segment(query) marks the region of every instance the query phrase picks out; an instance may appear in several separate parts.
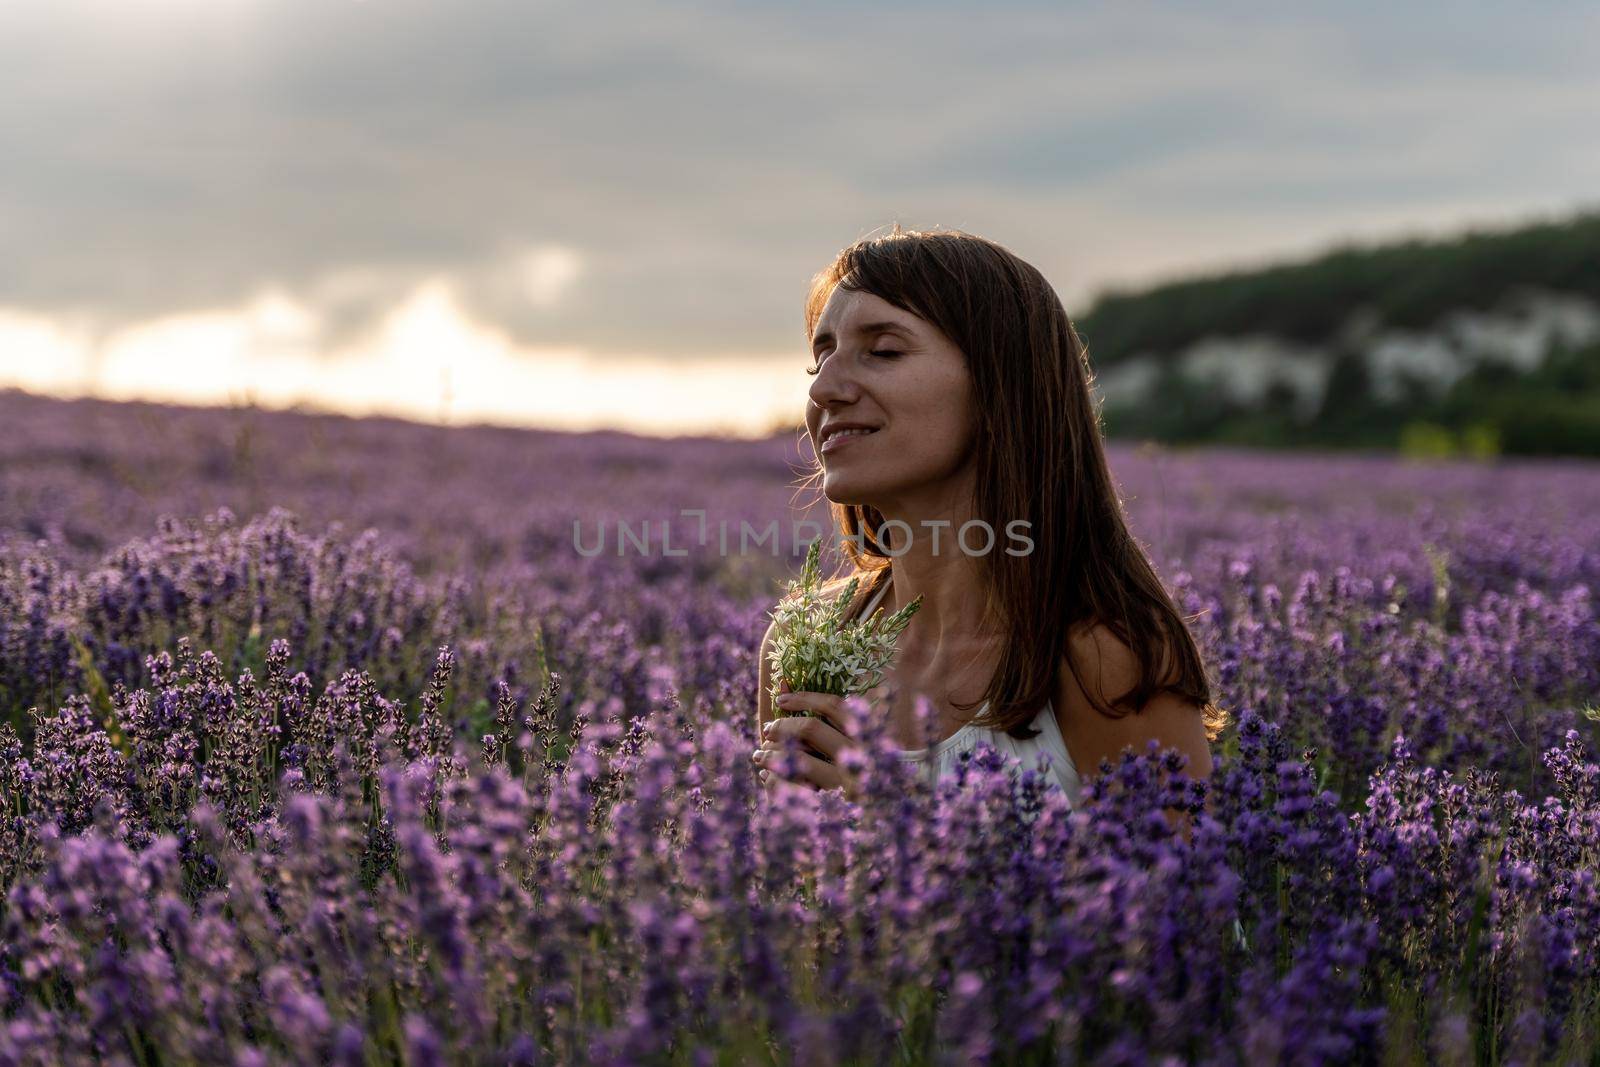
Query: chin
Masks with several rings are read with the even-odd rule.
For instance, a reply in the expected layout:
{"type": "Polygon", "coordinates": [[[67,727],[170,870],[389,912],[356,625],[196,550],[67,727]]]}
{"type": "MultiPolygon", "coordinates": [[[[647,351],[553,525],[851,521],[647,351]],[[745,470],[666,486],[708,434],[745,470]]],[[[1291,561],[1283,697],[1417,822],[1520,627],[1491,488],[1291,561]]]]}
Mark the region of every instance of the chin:
{"type": "Polygon", "coordinates": [[[864,494],[855,486],[849,478],[838,479],[830,478],[825,478],[823,485],[823,492],[826,498],[832,503],[842,505],[869,505],[870,501],[866,499],[864,494]]]}
{"type": "Polygon", "coordinates": [[[836,504],[876,507],[882,502],[904,491],[908,482],[903,475],[871,470],[843,469],[824,474],[821,490],[829,501],[836,504]]]}
{"type": "Polygon", "coordinates": [[[874,500],[880,498],[878,481],[853,472],[840,471],[835,473],[825,473],[822,485],[823,493],[831,503],[843,505],[856,505],[871,506],[874,500]]]}

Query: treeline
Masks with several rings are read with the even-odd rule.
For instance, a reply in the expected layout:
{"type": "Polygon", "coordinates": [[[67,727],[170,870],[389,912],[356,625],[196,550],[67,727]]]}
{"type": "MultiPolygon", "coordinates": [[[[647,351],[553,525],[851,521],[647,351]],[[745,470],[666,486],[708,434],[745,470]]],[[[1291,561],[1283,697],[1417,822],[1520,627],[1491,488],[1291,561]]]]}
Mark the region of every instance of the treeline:
{"type": "Polygon", "coordinates": [[[1297,417],[1288,392],[1270,393],[1256,405],[1231,404],[1209,391],[1196,390],[1176,373],[1160,373],[1152,390],[1139,403],[1107,404],[1102,414],[1110,437],[1268,446],[1403,448],[1407,451],[1600,455],[1600,344],[1555,353],[1531,374],[1500,366],[1482,366],[1459,380],[1441,397],[1419,387],[1395,400],[1380,400],[1371,389],[1364,355],[1345,334],[1352,314],[1365,314],[1377,329],[1427,330],[1454,310],[1488,311],[1519,290],[1540,289],[1600,301],[1600,209],[1564,221],[1536,224],[1508,232],[1471,232],[1449,240],[1411,240],[1379,247],[1344,246],[1307,263],[1190,279],[1138,293],[1106,293],[1075,323],[1100,371],[1140,352],[1171,361],[1186,346],[1204,337],[1267,335],[1330,351],[1333,364],[1321,407],[1312,418],[1297,417]]]}
{"type": "Polygon", "coordinates": [[[1312,420],[1295,419],[1290,397],[1270,393],[1260,405],[1234,404],[1212,393],[1182,387],[1175,378],[1163,377],[1150,397],[1139,405],[1106,406],[1103,415],[1108,437],[1182,443],[1210,443],[1272,448],[1352,448],[1396,450],[1412,455],[1563,455],[1600,457],[1600,344],[1556,354],[1540,370],[1523,375],[1503,365],[1485,365],[1460,380],[1440,399],[1417,394],[1392,403],[1379,400],[1367,393],[1365,364],[1357,357],[1343,354],[1337,359],[1323,404],[1312,420]]]}

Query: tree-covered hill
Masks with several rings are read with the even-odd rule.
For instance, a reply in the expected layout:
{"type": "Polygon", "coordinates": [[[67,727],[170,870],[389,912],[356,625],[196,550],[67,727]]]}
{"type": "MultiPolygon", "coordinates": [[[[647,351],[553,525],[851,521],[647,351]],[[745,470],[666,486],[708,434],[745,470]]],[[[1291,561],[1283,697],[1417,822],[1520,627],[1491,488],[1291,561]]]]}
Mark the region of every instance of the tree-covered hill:
{"type": "Polygon", "coordinates": [[[1107,431],[1112,437],[1285,446],[1399,447],[1408,451],[1600,455],[1600,209],[1559,220],[1494,232],[1475,230],[1447,240],[1414,239],[1380,246],[1342,246],[1307,262],[1188,279],[1140,292],[1106,292],[1076,321],[1096,373],[1107,431]]]}

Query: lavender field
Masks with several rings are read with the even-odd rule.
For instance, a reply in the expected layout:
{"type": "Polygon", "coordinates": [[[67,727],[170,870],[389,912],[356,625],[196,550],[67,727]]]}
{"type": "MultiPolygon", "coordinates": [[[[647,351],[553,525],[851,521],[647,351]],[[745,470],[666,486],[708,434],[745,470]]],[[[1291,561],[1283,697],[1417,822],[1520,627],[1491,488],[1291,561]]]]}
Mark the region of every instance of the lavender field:
{"type": "Polygon", "coordinates": [[[0,1064],[755,1063],[1595,1063],[1600,1051],[1600,463],[1409,464],[1386,458],[1111,448],[1131,524],[1191,623],[1231,721],[1206,784],[1157,754],[1127,755],[1075,809],[987,748],[937,790],[903,766],[878,730],[866,733],[865,797],[760,790],[751,773],[757,648],[768,613],[805,552],[790,523],[828,520],[802,479],[811,451],[794,436],[751,442],[420,426],[391,421],[39,399],[0,391],[0,1064]],[[1188,838],[1159,815],[1168,802],[1196,813],[1188,838]],[[739,550],[741,524],[760,532],[777,520],[777,538],[739,550]]]}

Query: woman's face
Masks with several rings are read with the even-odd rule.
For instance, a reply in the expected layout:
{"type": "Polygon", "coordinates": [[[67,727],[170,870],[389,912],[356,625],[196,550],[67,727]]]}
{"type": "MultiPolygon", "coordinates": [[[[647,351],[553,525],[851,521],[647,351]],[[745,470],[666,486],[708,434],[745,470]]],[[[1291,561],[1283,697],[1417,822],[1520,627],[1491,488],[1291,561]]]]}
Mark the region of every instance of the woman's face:
{"type": "Polygon", "coordinates": [[[819,317],[812,336],[812,356],[817,372],[809,390],[805,421],[824,473],[823,490],[830,502],[874,506],[890,517],[947,500],[946,490],[956,489],[970,455],[972,441],[971,384],[964,354],[949,338],[929,322],[869,293],[848,291],[836,285],[819,317]],[[829,429],[849,423],[872,428],[870,433],[830,439],[829,429]]]}

